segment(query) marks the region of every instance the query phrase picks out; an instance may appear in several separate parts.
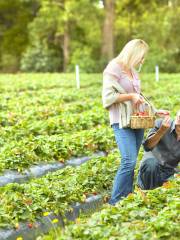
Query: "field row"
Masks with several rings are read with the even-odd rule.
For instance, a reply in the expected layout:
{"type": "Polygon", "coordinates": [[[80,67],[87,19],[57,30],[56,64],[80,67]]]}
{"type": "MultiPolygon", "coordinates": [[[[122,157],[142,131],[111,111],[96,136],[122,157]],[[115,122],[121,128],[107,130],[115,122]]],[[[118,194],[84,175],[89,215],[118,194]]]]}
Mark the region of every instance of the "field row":
{"type": "Polygon", "coordinates": [[[103,151],[107,152],[115,146],[115,143],[112,130],[109,126],[107,127],[102,125],[97,127],[90,130],[85,130],[72,134],[54,135],[50,136],[46,135],[34,136],[25,137],[20,140],[12,140],[5,142],[1,142],[1,151],[0,156],[1,160],[0,165],[0,172],[6,169],[22,171],[27,168],[34,164],[42,162],[51,162],[58,161],[63,162],[73,157],[88,156],[95,152],[99,151],[103,151]]]}
{"type": "Polygon", "coordinates": [[[71,209],[71,204],[78,202],[84,202],[87,197],[93,194],[95,195],[99,193],[106,195],[111,186],[114,174],[115,174],[119,160],[118,154],[110,154],[110,156],[95,158],[75,168],[71,167],[67,167],[54,173],[49,174],[41,178],[32,180],[29,182],[21,185],[14,183],[0,188],[0,227],[14,227],[21,221],[26,221],[31,222],[43,215],[43,212],[53,211],[57,214],[61,212],[62,216],[66,211],[71,209]]]}
{"type": "Polygon", "coordinates": [[[19,139],[22,137],[30,136],[47,135],[70,133],[83,130],[91,129],[96,126],[100,125],[109,124],[108,118],[103,109],[95,106],[93,110],[87,110],[83,112],[79,113],[74,113],[64,112],[60,115],[52,116],[45,119],[25,119],[18,120],[15,116],[2,121],[3,127],[1,127],[0,131],[1,135],[1,139],[19,139]]]}
{"type": "Polygon", "coordinates": [[[137,188],[134,194],[131,194],[125,199],[115,206],[112,207],[106,203],[100,212],[96,212],[91,216],[89,218],[82,216],[76,220],[76,224],[70,224],[66,226],[65,231],[61,229],[52,230],[50,234],[46,236],[37,238],[40,240],[80,240],[97,240],[101,239],[106,240],[112,239],[113,240],[118,240],[120,239],[125,240],[129,239],[136,240],[147,240],[151,239],[156,240],[160,239],[167,240],[175,240],[179,239],[180,233],[179,223],[180,221],[179,213],[180,205],[180,178],[177,178],[166,183],[162,187],[149,191],[143,191],[137,188]]]}
{"type": "MultiPolygon", "coordinates": [[[[60,88],[67,89],[71,88],[72,89],[76,89],[76,87],[75,74],[44,74],[36,73],[38,74],[31,73],[33,74],[29,74],[25,73],[27,74],[0,74],[0,93],[7,92],[18,92],[33,91],[33,92],[44,89],[45,90],[52,89],[56,89],[60,88]]],[[[92,86],[93,85],[99,86],[99,84],[101,84],[102,75],[98,74],[82,74],[81,77],[81,87],[84,88],[88,88],[92,86]]]]}

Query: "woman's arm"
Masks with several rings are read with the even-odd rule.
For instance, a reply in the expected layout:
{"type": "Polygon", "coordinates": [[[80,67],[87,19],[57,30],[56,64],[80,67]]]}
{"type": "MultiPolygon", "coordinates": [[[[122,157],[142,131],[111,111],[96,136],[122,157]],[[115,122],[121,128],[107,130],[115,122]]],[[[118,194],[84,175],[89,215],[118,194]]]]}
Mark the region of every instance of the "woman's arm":
{"type": "Polygon", "coordinates": [[[131,101],[135,104],[140,104],[144,102],[144,100],[139,94],[135,93],[130,93],[128,94],[119,94],[117,98],[115,103],[118,103],[126,101],[131,101]]]}
{"type": "Polygon", "coordinates": [[[126,101],[132,101],[134,105],[135,104],[139,104],[143,102],[144,102],[144,98],[139,95],[141,94],[133,93],[121,93],[117,92],[113,86],[117,84],[117,78],[111,75],[105,75],[103,78],[103,84],[102,95],[103,105],[105,108],[109,108],[112,104],[117,103],[123,102],[126,101]]]}

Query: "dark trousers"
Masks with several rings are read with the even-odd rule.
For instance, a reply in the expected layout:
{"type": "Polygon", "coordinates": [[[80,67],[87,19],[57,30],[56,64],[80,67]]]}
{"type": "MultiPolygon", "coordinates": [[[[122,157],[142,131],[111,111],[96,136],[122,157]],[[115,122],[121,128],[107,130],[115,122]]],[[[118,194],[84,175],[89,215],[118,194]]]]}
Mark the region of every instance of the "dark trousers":
{"type": "Polygon", "coordinates": [[[157,159],[153,157],[149,157],[151,158],[144,159],[142,162],[139,170],[137,183],[140,188],[145,190],[157,188],[156,187],[162,186],[162,184],[168,180],[168,178],[172,176],[175,172],[173,168],[168,167],[160,165],[157,159]]]}

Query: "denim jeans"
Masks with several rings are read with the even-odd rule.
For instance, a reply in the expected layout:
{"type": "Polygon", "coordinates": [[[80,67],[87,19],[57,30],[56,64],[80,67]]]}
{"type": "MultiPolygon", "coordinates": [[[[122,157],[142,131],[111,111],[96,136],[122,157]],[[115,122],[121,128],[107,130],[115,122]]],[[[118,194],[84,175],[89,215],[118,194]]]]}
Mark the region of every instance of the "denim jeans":
{"type": "Polygon", "coordinates": [[[114,131],[116,142],[120,151],[121,155],[121,163],[114,180],[113,189],[112,188],[111,199],[109,200],[109,204],[113,205],[117,202],[122,198],[127,196],[127,195],[133,191],[133,185],[134,171],[136,163],[139,150],[143,139],[144,133],[144,129],[119,128],[119,124],[113,124],[112,127],[114,131]]]}
{"type": "Polygon", "coordinates": [[[141,164],[138,175],[137,183],[140,188],[144,190],[154,189],[155,188],[160,186],[170,178],[175,172],[173,168],[168,167],[160,165],[158,161],[155,157],[151,157],[151,158],[144,159],[141,164]]]}

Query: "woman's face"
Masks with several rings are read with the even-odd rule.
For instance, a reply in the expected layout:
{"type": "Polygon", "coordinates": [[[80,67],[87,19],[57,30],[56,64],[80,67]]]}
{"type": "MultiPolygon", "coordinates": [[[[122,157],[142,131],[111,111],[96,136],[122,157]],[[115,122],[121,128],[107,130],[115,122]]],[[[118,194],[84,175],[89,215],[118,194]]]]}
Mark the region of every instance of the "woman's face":
{"type": "Polygon", "coordinates": [[[145,58],[143,56],[139,62],[138,60],[134,67],[139,67],[141,64],[142,66],[145,60],[145,58]]]}
{"type": "Polygon", "coordinates": [[[143,65],[143,64],[145,60],[145,58],[143,56],[140,61],[139,60],[138,65],[143,65]]]}
{"type": "Polygon", "coordinates": [[[144,58],[143,56],[140,61],[136,62],[138,63],[134,65],[134,67],[138,73],[140,72],[145,59],[144,58]],[[137,68],[138,68],[138,69],[137,70],[137,68]]]}
{"type": "Polygon", "coordinates": [[[140,64],[144,64],[145,58],[143,57],[140,62],[140,64]]]}

